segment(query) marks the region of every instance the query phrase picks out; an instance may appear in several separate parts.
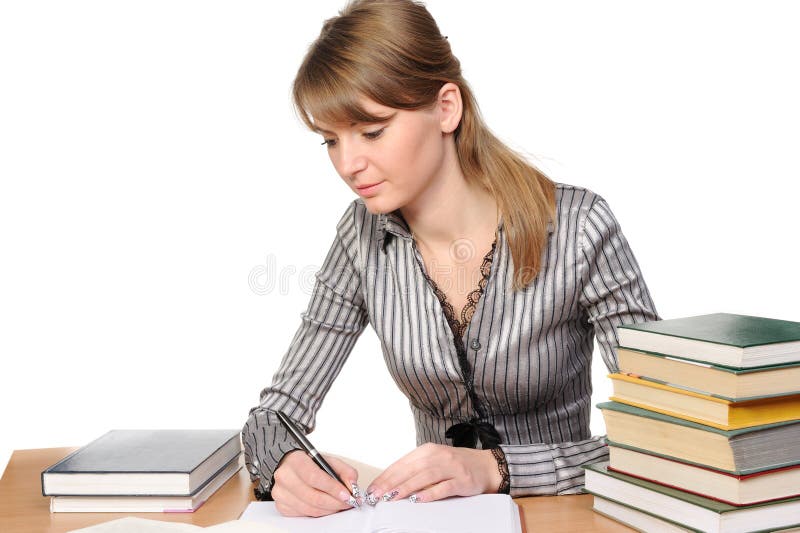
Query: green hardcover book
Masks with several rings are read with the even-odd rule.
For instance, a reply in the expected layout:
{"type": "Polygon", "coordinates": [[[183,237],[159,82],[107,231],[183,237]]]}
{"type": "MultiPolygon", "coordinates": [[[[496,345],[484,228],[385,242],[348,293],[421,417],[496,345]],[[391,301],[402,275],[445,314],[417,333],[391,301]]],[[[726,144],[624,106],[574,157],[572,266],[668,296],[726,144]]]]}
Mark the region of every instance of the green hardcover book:
{"type": "Polygon", "coordinates": [[[784,499],[800,497],[800,464],[746,475],[736,475],[658,455],[642,450],[620,445],[609,440],[608,445],[610,470],[720,501],[736,506],[742,506],[784,499]]]}
{"type": "Polygon", "coordinates": [[[800,462],[800,421],[781,422],[733,430],[724,430],[628,405],[615,402],[606,402],[597,405],[603,414],[609,440],[622,445],[740,475],[793,465],[800,462]]]}
{"type": "Polygon", "coordinates": [[[733,368],[749,368],[800,362],[800,323],[789,321],[723,313],[619,326],[618,331],[620,347],[640,350],[733,368]]]}
{"type": "Polygon", "coordinates": [[[714,500],[608,470],[608,462],[585,465],[585,487],[588,492],[659,518],[670,521],[691,529],[724,533],[736,531],[771,531],[800,526],[800,497],[776,502],[737,507],[714,500]]]}
{"type": "Polygon", "coordinates": [[[738,369],[706,363],[701,363],[677,357],[618,347],[617,354],[620,372],[635,375],[645,379],[734,401],[741,401],[800,393],[800,363],[793,363],[738,369]]]}

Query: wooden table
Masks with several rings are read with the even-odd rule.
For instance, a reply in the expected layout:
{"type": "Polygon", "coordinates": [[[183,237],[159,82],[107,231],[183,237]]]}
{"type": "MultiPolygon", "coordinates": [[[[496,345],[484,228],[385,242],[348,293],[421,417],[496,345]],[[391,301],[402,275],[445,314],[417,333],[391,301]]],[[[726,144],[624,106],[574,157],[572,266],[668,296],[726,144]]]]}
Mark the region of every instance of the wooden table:
{"type": "MultiPolygon", "coordinates": [[[[152,519],[191,523],[202,527],[237,519],[248,503],[254,500],[253,487],[245,470],[241,470],[217,492],[196,512],[187,514],[139,513],[49,513],[49,498],[41,496],[40,472],[76,449],[74,448],[50,448],[44,449],[14,451],[0,482],[0,530],[4,533],[48,533],[63,532],[127,516],[136,516],[152,519]]],[[[573,496],[539,497],[519,498],[515,500],[523,510],[527,531],[566,532],[629,532],[633,530],[591,511],[592,499],[590,495],[573,496]]]]}

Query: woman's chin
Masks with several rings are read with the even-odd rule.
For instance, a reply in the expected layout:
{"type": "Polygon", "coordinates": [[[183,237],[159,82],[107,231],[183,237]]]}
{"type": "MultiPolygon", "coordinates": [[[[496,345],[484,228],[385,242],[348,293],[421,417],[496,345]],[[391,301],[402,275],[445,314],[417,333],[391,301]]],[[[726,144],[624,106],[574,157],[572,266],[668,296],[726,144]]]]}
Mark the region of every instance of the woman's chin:
{"type": "Polygon", "coordinates": [[[365,206],[371,214],[376,215],[389,213],[395,210],[399,207],[395,202],[391,202],[379,195],[367,198],[362,198],[365,206]]]}

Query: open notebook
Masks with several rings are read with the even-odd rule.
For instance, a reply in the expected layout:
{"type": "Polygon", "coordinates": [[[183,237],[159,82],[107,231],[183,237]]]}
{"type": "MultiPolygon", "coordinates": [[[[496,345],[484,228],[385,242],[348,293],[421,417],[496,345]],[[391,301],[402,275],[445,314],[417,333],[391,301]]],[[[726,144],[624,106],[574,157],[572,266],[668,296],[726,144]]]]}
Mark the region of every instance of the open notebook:
{"type": "Polygon", "coordinates": [[[320,518],[286,518],[276,510],[274,502],[252,502],[240,517],[240,521],[264,523],[295,533],[345,533],[485,533],[490,531],[500,533],[522,533],[518,507],[508,495],[488,494],[469,497],[455,498],[426,503],[412,503],[406,500],[394,502],[382,502],[373,508],[367,505],[320,518]]]}

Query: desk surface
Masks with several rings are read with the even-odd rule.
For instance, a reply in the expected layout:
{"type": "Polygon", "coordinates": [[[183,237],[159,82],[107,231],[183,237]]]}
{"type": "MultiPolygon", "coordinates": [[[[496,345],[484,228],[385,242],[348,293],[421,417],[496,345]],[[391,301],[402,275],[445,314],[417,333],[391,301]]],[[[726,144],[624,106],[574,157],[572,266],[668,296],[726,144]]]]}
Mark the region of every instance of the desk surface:
{"type": "MultiPolygon", "coordinates": [[[[136,516],[152,519],[191,523],[202,527],[237,519],[248,503],[253,500],[253,485],[244,469],[231,479],[196,512],[188,514],[141,513],[135,514],[101,513],[49,513],[49,498],[41,496],[40,472],[76,448],[51,448],[45,449],[14,451],[0,482],[0,528],[4,533],[31,532],[63,532],[127,516],[136,516]]],[[[633,530],[591,511],[592,500],[590,495],[520,498],[515,500],[523,509],[527,531],[568,532],[629,532],[633,530]]]]}

